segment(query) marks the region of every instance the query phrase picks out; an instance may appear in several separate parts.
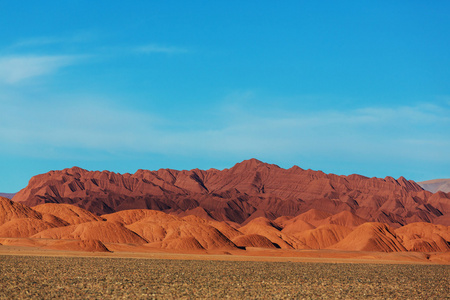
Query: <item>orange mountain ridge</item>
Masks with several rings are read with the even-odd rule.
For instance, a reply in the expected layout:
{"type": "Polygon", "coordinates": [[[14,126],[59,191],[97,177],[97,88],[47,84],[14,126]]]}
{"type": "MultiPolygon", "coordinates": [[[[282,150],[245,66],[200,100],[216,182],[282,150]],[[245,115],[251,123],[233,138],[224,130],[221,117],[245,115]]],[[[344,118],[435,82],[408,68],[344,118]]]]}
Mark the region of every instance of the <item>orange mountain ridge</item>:
{"type": "Polygon", "coordinates": [[[367,222],[347,211],[332,215],[328,213],[313,209],[294,218],[284,217],[272,220],[262,217],[255,218],[244,225],[222,221],[208,220],[192,215],[181,217],[154,210],[140,209],[127,210],[101,216],[97,216],[84,209],[66,204],[46,204],[38,206],[34,209],[0,196],[0,244],[30,246],[51,249],[93,251],[170,251],[187,252],[230,251],[234,253],[251,253],[256,249],[271,251],[288,251],[295,256],[298,250],[327,249],[334,251],[406,252],[411,251],[425,253],[424,258],[430,260],[436,259],[441,263],[450,263],[450,251],[450,227],[420,222],[409,224],[396,229],[386,224],[374,222],[367,222]]]}
{"type": "MultiPolygon", "coordinates": [[[[299,226],[306,229],[309,225],[317,226],[320,220],[330,217],[335,218],[328,223],[349,227],[360,225],[365,222],[380,222],[396,228],[415,222],[425,222],[450,226],[450,193],[438,192],[434,194],[424,190],[416,183],[401,177],[396,180],[392,177],[380,178],[369,178],[359,175],[340,176],[319,171],[304,170],[296,166],[286,169],[254,159],[250,159],[237,164],[230,169],[218,170],[214,169],[182,171],[163,169],[157,171],[139,170],[133,174],[119,174],[106,171],[89,171],[76,167],[34,176],[29,182],[28,186],[15,195],[13,200],[52,215],[50,208],[38,207],[45,203],[60,203],[71,204],[87,210],[98,216],[133,209],[151,209],[179,216],[195,215],[208,220],[224,221],[246,225],[259,218],[263,217],[273,221],[283,217],[296,217],[309,211],[312,216],[306,215],[301,219],[292,219],[296,225],[287,225],[283,232],[290,232],[289,226],[299,226]],[[319,212],[323,215],[313,216],[319,212]],[[354,219],[349,222],[348,216],[354,219]]],[[[250,240],[256,240],[253,235],[250,240]]]]}

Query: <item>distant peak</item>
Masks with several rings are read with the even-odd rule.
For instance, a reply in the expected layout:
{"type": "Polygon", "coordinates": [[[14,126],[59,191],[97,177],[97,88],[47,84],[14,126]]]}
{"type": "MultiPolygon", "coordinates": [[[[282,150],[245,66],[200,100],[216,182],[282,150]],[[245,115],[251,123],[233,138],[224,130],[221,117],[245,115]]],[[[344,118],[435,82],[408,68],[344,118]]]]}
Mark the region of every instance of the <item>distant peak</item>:
{"type": "MultiPolygon", "coordinates": [[[[64,170],[66,174],[70,174],[74,175],[79,174],[83,174],[89,171],[76,166],[72,166],[74,167],[64,169],[63,172],[64,170]]],[[[48,173],[53,174],[57,173],[60,171],[51,171],[48,173]]]]}
{"type": "Polygon", "coordinates": [[[257,159],[253,158],[246,160],[236,164],[233,168],[244,169],[253,169],[259,166],[260,165],[262,165],[267,164],[257,159]]]}
{"type": "Polygon", "coordinates": [[[250,158],[252,159],[245,160],[240,163],[243,164],[250,164],[254,165],[265,164],[265,163],[255,158],[250,158]]]}
{"type": "Polygon", "coordinates": [[[71,168],[66,169],[69,170],[73,172],[79,172],[77,173],[81,172],[84,172],[88,170],[86,170],[76,166],[74,166],[71,168]]]}

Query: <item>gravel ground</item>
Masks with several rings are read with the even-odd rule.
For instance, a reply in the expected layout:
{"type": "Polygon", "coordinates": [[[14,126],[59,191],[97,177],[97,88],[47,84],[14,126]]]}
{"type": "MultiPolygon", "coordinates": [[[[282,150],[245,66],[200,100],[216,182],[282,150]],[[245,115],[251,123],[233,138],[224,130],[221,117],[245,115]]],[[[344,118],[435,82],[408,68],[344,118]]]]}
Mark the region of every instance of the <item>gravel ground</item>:
{"type": "Polygon", "coordinates": [[[47,299],[51,298],[72,299],[133,299],[138,298],[153,299],[190,299],[197,298],[220,299],[224,298],[241,299],[373,299],[450,299],[450,266],[436,265],[394,265],[309,263],[287,262],[244,262],[146,259],[18,256],[0,256],[0,299],[47,299]]]}

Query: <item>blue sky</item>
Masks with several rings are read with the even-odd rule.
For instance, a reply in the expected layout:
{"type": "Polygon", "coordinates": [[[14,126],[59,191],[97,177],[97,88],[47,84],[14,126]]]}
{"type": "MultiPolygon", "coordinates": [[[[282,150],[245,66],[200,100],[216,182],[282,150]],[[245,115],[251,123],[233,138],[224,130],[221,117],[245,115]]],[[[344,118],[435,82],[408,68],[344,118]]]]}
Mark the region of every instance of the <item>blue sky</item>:
{"type": "Polygon", "coordinates": [[[77,166],[92,170],[109,170],[122,173],[145,169],[229,168],[237,162],[253,157],[288,168],[294,165],[335,174],[360,174],[371,177],[401,176],[418,181],[437,178],[450,178],[450,2],[443,1],[128,1],[1,1],[0,6],[0,172],[0,192],[15,192],[26,186],[31,176],[51,170],[77,166]]]}

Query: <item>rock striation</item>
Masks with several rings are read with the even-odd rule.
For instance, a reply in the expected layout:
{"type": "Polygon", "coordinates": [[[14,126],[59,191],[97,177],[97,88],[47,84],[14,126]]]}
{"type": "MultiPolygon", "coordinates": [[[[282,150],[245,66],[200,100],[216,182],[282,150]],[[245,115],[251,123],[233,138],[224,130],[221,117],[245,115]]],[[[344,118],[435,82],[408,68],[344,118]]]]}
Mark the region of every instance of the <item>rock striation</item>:
{"type": "MultiPolygon", "coordinates": [[[[348,221],[357,225],[364,221],[379,222],[385,223],[395,228],[414,222],[423,222],[450,225],[450,193],[439,192],[434,194],[425,190],[415,182],[404,178],[370,178],[359,175],[342,176],[310,170],[305,170],[295,166],[289,169],[283,169],[276,165],[264,163],[255,159],[250,159],[237,164],[230,169],[188,170],[180,171],[168,169],[161,169],[156,171],[140,170],[133,174],[119,174],[107,171],[89,171],[76,167],[59,171],[53,171],[32,177],[28,185],[14,196],[13,201],[32,207],[47,203],[62,203],[74,205],[87,210],[97,215],[107,214],[132,209],[150,209],[181,216],[195,215],[205,219],[246,224],[252,220],[262,217],[272,220],[284,216],[294,217],[313,209],[332,215],[343,212],[351,212],[357,220],[348,221]]],[[[337,217],[333,224],[347,226],[337,217]]]]}

